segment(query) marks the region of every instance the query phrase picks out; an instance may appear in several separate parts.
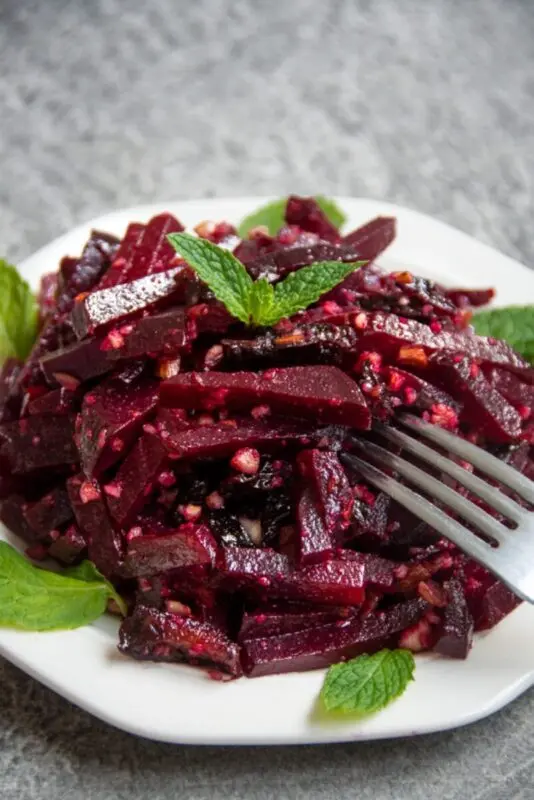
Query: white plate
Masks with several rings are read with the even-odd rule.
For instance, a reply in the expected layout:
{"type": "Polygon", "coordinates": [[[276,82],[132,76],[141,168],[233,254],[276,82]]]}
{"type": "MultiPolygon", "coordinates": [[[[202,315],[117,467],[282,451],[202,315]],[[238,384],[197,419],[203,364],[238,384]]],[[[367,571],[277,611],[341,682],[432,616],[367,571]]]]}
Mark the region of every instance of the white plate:
{"type": "MultiPolygon", "coordinates": [[[[154,739],[178,743],[227,744],[273,744],[318,743],[406,736],[451,728],[480,719],[504,706],[534,683],[534,608],[523,605],[490,633],[478,636],[467,662],[460,662],[431,655],[417,658],[416,680],[396,703],[366,721],[319,723],[313,720],[313,707],[323,679],[323,671],[217,683],[190,667],[139,663],[121,656],[116,649],[117,626],[112,619],[102,619],[92,626],[71,632],[30,634],[0,629],[0,652],[9,660],[74,703],[119,728],[154,739]]],[[[398,220],[398,238],[380,261],[387,268],[407,267],[456,286],[496,286],[499,304],[534,302],[534,274],[522,265],[450,227],[418,213],[389,204],[361,199],[338,199],[348,216],[347,231],[379,214],[394,214],[398,220]]],[[[159,211],[170,210],[189,227],[204,219],[238,221],[265,200],[260,197],[171,203],[135,208],[102,216],[58,239],[21,264],[21,271],[35,287],[41,274],[55,269],[63,254],[78,254],[92,226],[121,234],[129,220],[145,220],[159,211]]],[[[4,528],[3,536],[13,540],[4,528]]]]}

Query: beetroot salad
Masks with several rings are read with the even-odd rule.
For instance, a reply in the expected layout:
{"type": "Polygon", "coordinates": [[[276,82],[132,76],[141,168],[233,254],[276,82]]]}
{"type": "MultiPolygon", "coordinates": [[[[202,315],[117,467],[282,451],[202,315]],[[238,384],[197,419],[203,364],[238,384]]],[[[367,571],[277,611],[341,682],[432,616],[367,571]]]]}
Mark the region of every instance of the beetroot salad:
{"type": "Polygon", "coordinates": [[[385,273],[374,262],[395,238],[395,219],[382,216],[343,236],[315,199],[290,197],[278,232],[255,226],[242,239],[228,222],[198,224],[193,245],[179,221],[166,212],[143,224],[131,222],[122,239],[94,230],[79,257],[64,257],[57,272],[44,277],[39,298],[40,329],[27,360],[7,359],[0,378],[0,516],[5,525],[28,542],[27,555],[73,566],[88,558],[126,600],[128,610],[119,630],[119,650],[133,658],[205,666],[213,677],[257,676],[323,667],[393,646],[465,659],[475,631],[490,629],[520,602],[498,579],[383,493],[372,488],[342,459],[360,436],[385,443],[373,429],[374,421],[395,425],[395,415],[407,410],[477,443],[523,473],[533,477],[531,408],[534,402],[534,370],[507,342],[474,334],[471,310],[490,301],[493,291],[448,289],[405,271],[385,273]],[[242,286],[229,282],[234,301],[220,302],[225,286],[214,292],[191,254],[199,240],[211,243],[213,259],[240,261],[242,286]],[[344,278],[318,297],[301,281],[297,289],[307,298],[299,311],[281,284],[294,290],[307,268],[318,263],[344,278]],[[243,299],[254,281],[249,307],[243,299]]]}

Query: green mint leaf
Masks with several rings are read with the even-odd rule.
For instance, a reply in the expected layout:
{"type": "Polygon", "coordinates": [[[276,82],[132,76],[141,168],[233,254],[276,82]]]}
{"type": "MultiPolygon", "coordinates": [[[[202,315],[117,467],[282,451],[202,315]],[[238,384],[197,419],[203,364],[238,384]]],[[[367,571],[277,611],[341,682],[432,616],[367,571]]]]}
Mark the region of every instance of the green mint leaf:
{"type": "Polygon", "coordinates": [[[349,661],[332,666],[327,673],[321,692],[322,703],[328,712],[340,712],[364,715],[373,713],[383,708],[403,693],[413,676],[415,665],[413,654],[409,650],[401,649],[394,650],[384,649],[372,655],[362,655],[349,661]]]}
{"type": "Polygon", "coordinates": [[[264,278],[259,278],[253,285],[250,297],[250,309],[252,320],[256,325],[263,325],[273,312],[274,292],[272,285],[264,278]]]}
{"type": "Polygon", "coordinates": [[[513,348],[527,360],[534,364],[534,305],[530,306],[515,306],[493,309],[474,314],[472,322],[477,335],[488,336],[507,341],[513,348]]]}
{"type": "Polygon", "coordinates": [[[274,301],[272,312],[264,319],[263,324],[274,325],[280,320],[306,308],[345,279],[351,273],[367,262],[361,261],[349,263],[333,261],[326,261],[312,264],[302,268],[288,275],[283,281],[276,284],[274,288],[274,301]]]}
{"type": "Polygon", "coordinates": [[[97,568],[94,563],[88,560],[84,560],[81,564],[65,569],[62,574],[65,576],[88,582],[101,583],[105,584],[109,593],[109,597],[115,601],[124,617],[127,613],[127,605],[123,599],[116,590],[114,586],[107,580],[97,568]]]}
{"type": "MultiPolygon", "coordinates": [[[[267,227],[270,235],[275,235],[284,224],[284,218],[287,198],[283,198],[264,205],[248,216],[242,221],[238,227],[238,234],[241,238],[245,238],[250,230],[259,226],[263,226],[267,227]]],[[[315,199],[332,224],[339,228],[343,225],[346,219],[345,215],[333,200],[322,196],[316,196],[315,199]]]]}
{"type": "Polygon", "coordinates": [[[38,317],[37,308],[34,296],[26,282],[18,273],[15,267],[0,258],[0,366],[8,357],[15,357],[24,360],[30,352],[36,337],[38,328],[38,317]]]}
{"type": "Polygon", "coordinates": [[[226,307],[230,314],[247,324],[250,319],[250,295],[253,282],[242,263],[228,251],[204,239],[199,238],[186,233],[174,233],[167,236],[170,243],[180,255],[197,274],[202,281],[207,284],[214,294],[226,307]]]}
{"type": "MultiPolygon", "coordinates": [[[[35,566],[8,544],[0,540],[0,626],[33,631],[45,631],[77,628],[94,621],[104,613],[109,598],[117,599],[116,592],[88,561],[61,574],[48,571],[35,566]]],[[[121,609],[125,611],[123,601],[119,597],[121,609]]]]}

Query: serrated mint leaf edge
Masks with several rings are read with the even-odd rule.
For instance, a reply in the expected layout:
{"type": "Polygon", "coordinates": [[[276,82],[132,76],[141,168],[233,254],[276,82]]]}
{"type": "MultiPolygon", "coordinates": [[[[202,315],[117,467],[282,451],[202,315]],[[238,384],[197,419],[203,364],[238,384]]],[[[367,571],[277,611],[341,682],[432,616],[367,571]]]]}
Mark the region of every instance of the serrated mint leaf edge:
{"type": "Polygon", "coordinates": [[[23,360],[27,357],[35,341],[38,330],[38,311],[36,299],[26,280],[19,273],[15,266],[0,258],[0,367],[4,360],[13,357],[23,360]]]}

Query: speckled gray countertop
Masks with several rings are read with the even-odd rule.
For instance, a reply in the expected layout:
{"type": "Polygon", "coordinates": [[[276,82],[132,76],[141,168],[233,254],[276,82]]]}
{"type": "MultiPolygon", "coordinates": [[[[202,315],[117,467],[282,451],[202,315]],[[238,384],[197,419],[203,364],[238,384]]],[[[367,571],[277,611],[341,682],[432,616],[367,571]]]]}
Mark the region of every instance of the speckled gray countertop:
{"type": "MultiPolygon", "coordinates": [[[[14,260],[24,257],[60,233],[104,210],[162,199],[244,194],[331,193],[386,198],[438,216],[527,263],[534,263],[532,226],[534,185],[534,3],[530,0],[291,0],[156,0],[38,0],[0,0],[0,251],[14,260]]],[[[175,747],[140,740],[107,727],[40,686],[7,663],[0,663],[0,797],[21,800],[112,800],[320,798],[358,798],[362,800],[526,800],[534,797],[534,695],[532,691],[492,718],[462,730],[403,741],[321,747],[240,749],[175,747]]]]}

